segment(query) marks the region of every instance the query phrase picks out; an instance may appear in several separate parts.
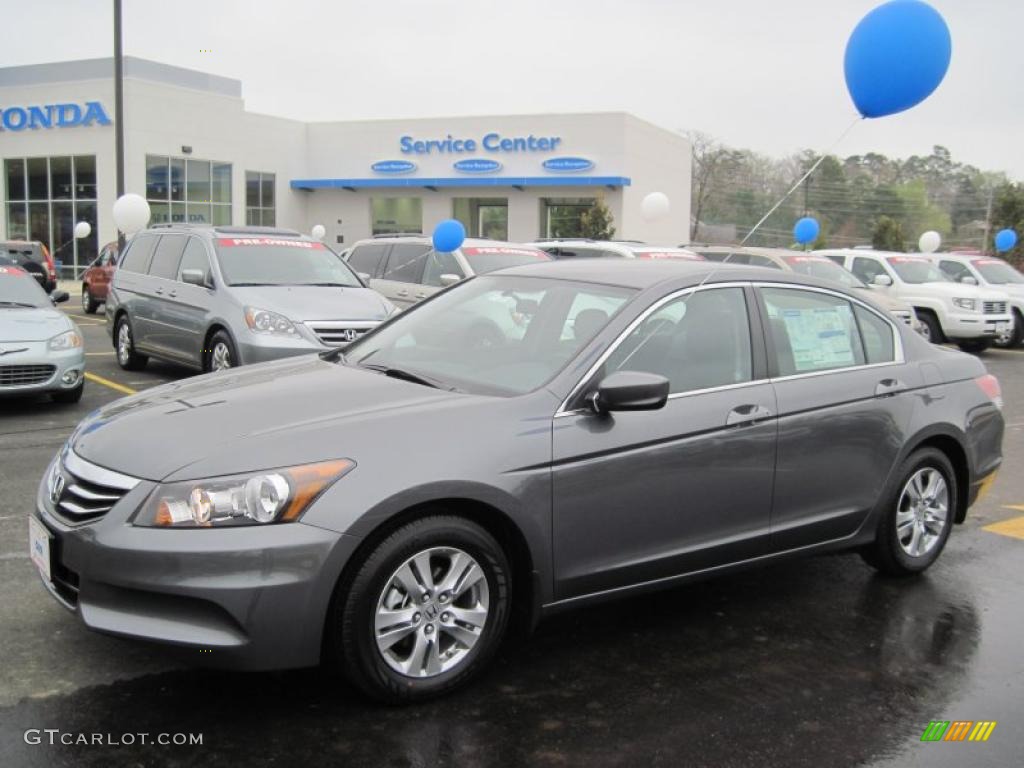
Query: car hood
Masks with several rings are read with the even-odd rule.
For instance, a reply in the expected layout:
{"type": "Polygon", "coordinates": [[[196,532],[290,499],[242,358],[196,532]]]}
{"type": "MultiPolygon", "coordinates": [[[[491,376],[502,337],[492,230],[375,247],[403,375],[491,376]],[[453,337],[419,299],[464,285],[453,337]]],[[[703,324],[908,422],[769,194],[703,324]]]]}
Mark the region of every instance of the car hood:
{"type": "Polygon", "coordinates": [[[901,291],[903,295],[938,296],[948,297],[975,298],[985,301],[1004,301],[1008,298],[1005,292],[986,289],[969,284],[946,282],[931,282],[919,284],[905,284],[901,291]]]}
{"type": "Polygon", "coordinates": [[[162,386],[114,402],[92,413],[78,426],[68,442],[80,457],[109,469],[143,479],[162,480],[175,473],[177,479],[234,473],[344,457],[357,448],[352,445],[353,423],[372,421],[369,428],[382,439],[392,439],[380,431],[386,423],[393,431],[394,422],[412,409],[458,407],[484,398],[440,390],[320,359],[316,354],[196,377],[162,386]],[[337,456],[318,455],[310,432],[330,436],[337,456]]]}
{"type": "Polygon", "coordinates": [[[1005,293],[1016,299],[1024,297],[1024,284],[1014,284],[1001,284],[1000,285],[992,284],[991,289],[996,291],[1000,291],[1005,293]]]}
{"type": "Polygon", "coordinates": [[[45,341],[58,334],[74,327],[72,321],[59,310],[48,308],[36,308],[0,307],[0,342],[45,341]]]}
{"type": "Polygon", "coordinates": [[[244,305],[277,312],[293,321],[302,322],[312,320],[349,320],[382,321],[388,316],[390,304],[384,297],[371,289],[360,287],[288,286],[253,286],[249,287],[234,287],[230,289],[234,297],[244,305]]]}

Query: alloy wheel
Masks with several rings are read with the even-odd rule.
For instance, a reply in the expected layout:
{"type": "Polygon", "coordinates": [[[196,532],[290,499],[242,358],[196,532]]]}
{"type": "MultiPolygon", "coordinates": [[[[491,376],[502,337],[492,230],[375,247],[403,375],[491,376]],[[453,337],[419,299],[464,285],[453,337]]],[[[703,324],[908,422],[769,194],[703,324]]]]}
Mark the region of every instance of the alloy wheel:
{"type": "Polygon", "coordinates": [[[912,557],[920,557],[930,552],[940,540],[949,517],[949,490],[945,479],[940,471],[933,467],[923,467],[912,474],[905,485],[899,499],[896,515],[897,538],[902,549],[912,557]]]}
{"type": "Polygon", "coordinates": [[[403,675],[416,678],[434,677],[459,666],[478,643],[488,618],[490,599],[486,575],[474,558],[462,550],[449,547],[435,547],[423,551],[406,560],[389,578],[379,598],[374,616],[374,634],[378,650],[390,668],[403,675]]]}
{"type": "Polygon", "coordinates": [[[129,327],[127,321],[122,321],[118,329],[117,342],[117,353],[119,363],[123,366],[128,365],[132,350],[132,345],[131,332],[129,327]]]}
{"type": "Polygon", "coordinates": [[[87,289],[83,287],[82,294],[81,303],[83,311],[87,314],[89,313],[90,303],[90,298],[89,293],[87,289]]]}
{"type": "Polygon", "coordinates": [[[231,352],[226,343],[218,342],[214,347],[211,354],[211,363],[210,367],[212,371],[226,370],[234,366],[231,357],[231,352]]]}

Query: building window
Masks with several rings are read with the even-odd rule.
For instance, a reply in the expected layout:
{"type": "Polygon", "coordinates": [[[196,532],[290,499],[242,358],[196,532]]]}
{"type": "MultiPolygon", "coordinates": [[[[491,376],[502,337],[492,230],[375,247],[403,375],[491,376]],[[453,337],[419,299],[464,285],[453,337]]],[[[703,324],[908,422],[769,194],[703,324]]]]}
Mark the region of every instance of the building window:
{"type": "Polygon", "coordinates": [[[211,161],[151,155],[146,155],[146,196],[151,208],[151,223],[187,223],[221,225],[232,224],[231,197],[231,164],[211,161]]]}
{"type": "Polygon", "coordinates": [[[5,159],[4,163],[7,237],[16,240],[37,240],[45,245],[58,265],[60,277],[75,279],[98,254],[98,236],[96,190],[96,161],[93,155],[5,159]],[[80,221],[88,222],[93,230],[89,236],[80,240],[74,239],[74,225],[80,221]]]}
{"type": "Polygon", "coordinates": [[[246,225],[276,226],[276,218],[275,201],[276,197],[275,186],[275,174],[269,173],[246,171],[246,225]]]}
{"type": "Polygon", "coordinates": [[[418,197],[400,197],[396,198],[371,198],[372,235],[380,235],[402,233],[422,233],[422,200],[418,197]]]}
{"type": "Polygon", "coordinates": [[[541,209],[540,214],[541,232],[539,236],[547,238],[574,238],[582,236],[582,215],[597,202],[595,198],[540,198],[541,209]]]}
{"type": "Polygon", "coordinates": [[[508,198],[453,198],[453,218],[458,220],[464,225],[468,236],[500,240],[508,240],[508,198]]]}

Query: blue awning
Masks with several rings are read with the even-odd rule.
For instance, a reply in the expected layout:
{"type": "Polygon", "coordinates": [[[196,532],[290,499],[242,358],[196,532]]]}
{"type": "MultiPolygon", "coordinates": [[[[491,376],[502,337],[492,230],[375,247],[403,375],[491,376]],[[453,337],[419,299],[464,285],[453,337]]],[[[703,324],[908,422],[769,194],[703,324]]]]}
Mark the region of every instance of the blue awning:
{"type": "Polygon", "coordinates": [[[378,178],[294,179],[290,181],[290,188],[307,190],[324,189],[346,189],[351,190],[381,188],[429,188],[456,187],[530,187],[595,186],[622,187],[631,185],[631,178],[618,176],[567,176],[517,177],[496,176],[482,177],[478,176],[435,178],[411,177],[378,178]]]}

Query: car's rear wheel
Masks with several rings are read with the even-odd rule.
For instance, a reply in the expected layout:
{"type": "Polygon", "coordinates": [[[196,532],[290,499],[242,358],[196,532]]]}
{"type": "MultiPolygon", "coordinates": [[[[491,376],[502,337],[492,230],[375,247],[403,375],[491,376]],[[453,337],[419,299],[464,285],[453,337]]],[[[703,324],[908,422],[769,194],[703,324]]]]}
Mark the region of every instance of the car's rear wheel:
{"type": "Polygon", "coordinates": [[[963,351],[970,354],[979,354],[984,352],[992,346],[993,341],[988,339],[976,339],[958,342],[958,347],[963,351]]]}
{"type": "Polygon", "coordinates": [[[391,703],[410,702],[444,694],[467,683],[485,667],[497,649],[507,628],[509,613],[510,568],[499,542],[478,525],[459,517],[442,515],[423,518],[401,527],[376,546],[357,569],[349,584],[341,584],[333,605],[327,652],[340,664],[351,681],[373,698],[391,703]]]}
{"type": "Polygon", "coordinates": [[[920,333],[925,339],[934,344],[939,344],[944,342],[945,338],[940,325],[936,316],[930,312],[918,310],[917,314],[921,324],[920,333]]]}
{"type": "Polygon", "coordinates": [[[127,316],[123,315],[118,319],[115,329],[115,347],[117,360],[120,367],[126,370],[139,370],[145,367],[148,361],[148,357],[135,351],[133,334],[130,322],[127,316]]]}
{"type": "Polygon", "coordinates": [[[205,354],[205,370],[211,372],[225,370],[235,367],[239,364],[235,346],[230,336],[225,331],[219,330],[212,336],[207,350],[205,354]]]}
{"type": "Polygon", "coordinates": [[[939,450],[931,447],[917,450],[905,460],[898,473],[899,481],[884,501],[875,541],[861,552],[865,561],[884,573],[895,576],[907,576],[923,572],[937,560],[948,540],[952,527],[960,493],[954,470],[947,456],[939,450]]]}
{"type": "Polygon", "coordinates": [[[82,284],[82,309],[87,314],[95,314],[101,302],[94,299],[91,295],[87,284],[82,284]]]}

